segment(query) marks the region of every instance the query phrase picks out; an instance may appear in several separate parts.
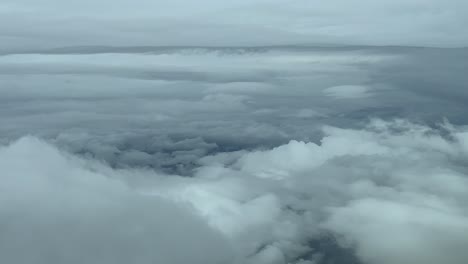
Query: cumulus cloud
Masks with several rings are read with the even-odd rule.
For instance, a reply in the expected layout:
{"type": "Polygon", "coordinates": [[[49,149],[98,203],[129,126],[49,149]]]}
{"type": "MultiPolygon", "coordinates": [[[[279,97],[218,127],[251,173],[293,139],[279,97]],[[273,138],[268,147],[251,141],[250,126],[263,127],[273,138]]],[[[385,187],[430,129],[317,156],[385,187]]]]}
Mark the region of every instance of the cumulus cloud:
{"type": "MultiPolygon", "coordinates": [[[[464,263],[468,257],[464,249],[468,232],[468,219],[465,212],[456,212],[460,209],[453,208],[449,205],[437,208],[415,204],[407,204],[400,202],[395,202],[384,199],[363,198],[352,202],[345,207],[332,210],[332,216],[326,226],[343,234],[348,243],[358,243],[357,255],[364,261],[371,263],[382,263],[386,264],[401,263],[464,263]]],[[[429,199],[423,195],[419,199],[429,199]]]]}
{"type": "MultiPolygon", "coordinates": [[[[280,212],[268,217],[273,226],[278,227],[285,225],[283,233],[277,234],[275,245],[283,245],[286,253],[291,249],[284,245],[293,242],[303,246],[319,232],[326,230],[333,232],[341,246],[353,248],[363,263],[437,263],[444,261],[451,263],[464,263],[468,257],[462,248],[467,242],[468,218],[462,202],[467,198],[466,191],[468,184],[463,158],[467,155],[465,129],[450,130],[447,136],[440,131],[402,121],[390,123],[376,121],[364,130],[326,128],[325,135],[320,144],[293,141],[271,150],[243,154],[235,164],[227,167],[239,170],[241,174],[264,180],[261,188],[268,188],[278,198],[277,207],[280,212]]],[[[256,209],[262,216],[268,213],[256,209]]],[[[271,239],[265,235],[265,243],[271,239]]],[[[250,189],[256,185],[249,183],[250,189]]]]}
{"type": "Polygon", "coordinates": [[[94,162],[80,159],[61,152],[49,144],[32,137],[27,137],[0,149],[1,182],[0,209],[2,213],[0,247],[1,262],[10,263],[138,263],[221,263],[230,259],[230,250],[224,238],[184,206],[161,198],[144,196],[121,182],[118,178],[118,172],[94,162]]]}
{"type": "Polygon", "coordinates": [[[468,257],[464,248],[468,240],[468,212],[464,206],[467,196],[468,181],[464,159],[468,155],[466,129],[445,124],[436,129],[402,120],[387,122],[376,120],[363,129],[324,128],[324,136],[320,143],[292,141],[276,148],[260,151],[227,152],[203,158],[193,177],[169,176],[151,170],[131,169],[113,169],[102,163],[70,155],[39,139],[26,137],[1,148],[0,159],[2,188],[1,201],[3,234],[1,238],[1,260],[7,262],[63,263],[98,262],[103,263],[152,262],[177,263],[319,263],[328,260],[343,264],[332,257],[354,251],[347,260],[365,263],[464,263],[468,257]],[[334,250],[326,250],[317,242],[331,235],[334,250]]]}

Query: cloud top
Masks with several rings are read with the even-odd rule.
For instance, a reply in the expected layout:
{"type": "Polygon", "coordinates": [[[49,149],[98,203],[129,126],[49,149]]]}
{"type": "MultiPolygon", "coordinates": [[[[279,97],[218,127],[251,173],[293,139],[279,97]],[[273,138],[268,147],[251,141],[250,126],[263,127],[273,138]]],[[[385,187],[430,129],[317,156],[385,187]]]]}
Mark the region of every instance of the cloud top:
{"type": "Polygon", "coordinates": [[[463,160],[468,154],[466,128],[444,125],[435,129],[401,120],[388,123],[376,120],[363,129],[324,128],[325,135],[320,143],[292,141],[276,148],[260,151],[228,152],[203,158],[194,177],[166,176],[150,170],[114,169],[95,161],[79,158],[59,150],[48,143],[32,137],[26,137],[0,149],[2,191],[0,195],[5,231],[0,240],[1,261],[16,263],[33,261],[37,263],[81,263],[84,257],[90,263],[126,263],[130,261],[141,263],[187,263],[308,263],[322,263],[349,250],[363,263],[407,264],[412,263],[440,263],[463,264],[468,256],[464,247],[468,241],[468,212],[464,206],[467,196],[468,180],[463,160]],[[315,243],[332,234],[335,251],[326,253],[315,243]]]}

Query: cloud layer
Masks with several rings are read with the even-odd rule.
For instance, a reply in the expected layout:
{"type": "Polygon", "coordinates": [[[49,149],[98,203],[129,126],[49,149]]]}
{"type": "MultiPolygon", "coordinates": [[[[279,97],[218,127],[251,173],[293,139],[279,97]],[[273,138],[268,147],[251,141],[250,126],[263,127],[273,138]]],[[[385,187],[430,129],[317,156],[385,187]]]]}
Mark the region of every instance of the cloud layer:
{"type": "Polygon", "coordinates": [[[468,153],[467,85],[468,49],[426,48],[375,45],[466,46],[464,1],[360,1],[316,3],[312,1],[243,1],[232,3],[201,1],[98,1],[20,1],[0,3],[0,263],[94,263],[105,264],[144,263],[263,264],[465,264],[467,259],[468,215],[464,202],[468,199],[467,157],[468,153]]]}
{"type": "Polygon", "coordinates": [[[115,170],[94,161],[75,157],[58,150],[50,144],[32,137],[23,138],[0,149],[2,192],[3,232],[0,249],[2,261],[13,263],[81,263],[84,256],[89,263],[152,263],[156,262],[175,263],[319,263],[349,250],[363,263],[445,263],[462,264],[468,257],[463,247],[468,243],[468,212],[464,206],[467,196],[468,180],[464,160],[468,154],[468,130],[447,124],[435,129],[401,120],[388,123],[376,120],[363,129],[324,128],[324,136],[319,144],[293,141],[272,149],[240,153],[227,152],[201,158],[194,177],[167,176],[146,170],[124,169],[115,170]],[[324,254],[314,241],[322,239],[330,234],[334,237],[335,252],[324,254]]]}
{"type": "Polygon", "coordinates": [[[210,46],[231,46],[305,44],[333,44],[400,45],[454,47],[467,46],[468,38],[463,34],[468,22],[466,16],[468,8],[466,1],[460,0],[406,0],[388,1],[382,0],[348,1],[344,2],[335,0],[326,2],[300,0],[292,2],[281,0],[267,1],[261,0],[249,1],[245,0],[228,3],[210,0],[196,1],[152,1],[146,0],[92,1],[88,0],[79,2],[52,0],[37,1],[27,0],[6,0],[0,4],[0,21],[1,49],[30,49],[90,45],[135,46],[147,45],[210,46]]]}

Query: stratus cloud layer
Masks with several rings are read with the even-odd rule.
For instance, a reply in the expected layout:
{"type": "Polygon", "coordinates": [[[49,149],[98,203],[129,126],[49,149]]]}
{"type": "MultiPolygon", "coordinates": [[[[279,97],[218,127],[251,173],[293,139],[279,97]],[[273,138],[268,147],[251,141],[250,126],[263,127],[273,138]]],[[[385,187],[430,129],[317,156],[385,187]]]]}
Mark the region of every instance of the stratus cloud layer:
{"type": "Polygon", "coordinates": [[[293,263],[319,263],[327,257],[312,242],[332,233],[341,248],[351,248],[362,263],[389,264],[439,263],[464,264],[468,256],[465,247],[468,243],[468,211],[464,203],[468,198],[468,174],[465,161],[468,155],[468,129],[445,124],[435,129],[399,120],[390,123],[377,120],[362,129],[344,129],[326,127],[320,144],[294,141],[272,149],[261,151],[226,152],[200,159],[198,171],[192,178],[160,175],[152,171],[111,169],[92,160],[84,160],[62,152],[47,143],[31,137],[24,138],[0,149],[1,187],[0,198],[4,231],[0,239],[0,261],[7,263],[129,263],[293,263]]]}
{"type": "Polygon", "coordinates": [[[277,146],[293,139],[307,139],[326,116],[336,116],[379,104],[379,81],[372,81],[370,70],[403,60],[402,54],[380,49],[344,48],[171,48],[150,47],[146,50],[109,48],[118,53],[106,53],[100,48],[68,49],[73,54],[12,54],[0,56],[0,118],[3,122],[0,128],[1,140],[7,141],[29,134],[55,139],[57,144],[69,147],[69,151],[103,160],[116,167],[135,166],[143,167],[148,166],[168,172],[175,169],[177,174],[189,174],[195,160],[213,152],[277,146]],[[326,88],[347,84],[373,86],[372,96],[339,100],[322,93],[326,88]]]}
{"type": "Polygon", "coordinates": [[[190,45],[228,46],[243,45],[263,45],[324,43],[339,44],[400,45],[436,46],[451,47],[468,45],[468,38],[464,31],[468,24],[467,14],[468,4],[463,0],[354,0],[342,1],[338,0],[320,1],[298,0],[293,2],[284,0],[245,0],[226,2],[210,0],[187,1],[137,0],[72,1],[50,0],[37,1],[31,0],[3,0],[0,4],[0,49],[29,49],[84,45],[190,45]]]}

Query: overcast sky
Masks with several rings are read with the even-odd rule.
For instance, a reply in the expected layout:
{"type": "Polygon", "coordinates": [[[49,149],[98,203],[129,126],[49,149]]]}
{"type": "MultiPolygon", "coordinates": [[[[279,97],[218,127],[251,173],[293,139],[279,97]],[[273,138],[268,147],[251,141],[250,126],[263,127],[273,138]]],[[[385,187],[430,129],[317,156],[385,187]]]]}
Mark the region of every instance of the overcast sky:
{"type": "Polygon", "coordinates": [[[463,0],[366,0],[332,1],[300,0],[295,1],[273,0],[245,0],[225,2],[210,0],[188,1],[134,0],[69,1],[51,0],[5,0],[0,3],[0,49],[42,48],[83,45],[205,45],[215,46],[303,44],[345,44],[433,46],[442,47],[459,47],[468,45],[468,35],[463,33],[468,25],[468,3],[463,0]]]}
{"type": "Polygon", "coordinates": [[[226,3],[219,1],[113,1],[3,0],[0,4],[0,263],[23,264],[343,264],[466,264],[468,259],[468,162],[468,47],[467,21],[468,1],[405,0],[317,1],[244,0],[226,3]]]}

